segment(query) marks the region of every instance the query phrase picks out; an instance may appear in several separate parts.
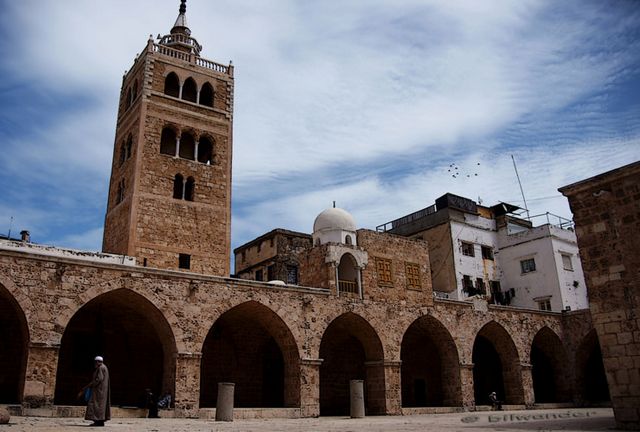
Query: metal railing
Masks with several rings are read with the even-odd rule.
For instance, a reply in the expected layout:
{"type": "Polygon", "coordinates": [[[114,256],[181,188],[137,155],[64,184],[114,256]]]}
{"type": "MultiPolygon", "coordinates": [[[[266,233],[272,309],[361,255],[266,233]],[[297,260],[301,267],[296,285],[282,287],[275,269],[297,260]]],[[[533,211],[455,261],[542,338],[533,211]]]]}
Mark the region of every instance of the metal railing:
{"type": "Polygon", "coordinates": [[[343,280],[339,280],[338,283],[338,287],[340,292],[358,293],[358,287],[356,282],[343,280]]]}

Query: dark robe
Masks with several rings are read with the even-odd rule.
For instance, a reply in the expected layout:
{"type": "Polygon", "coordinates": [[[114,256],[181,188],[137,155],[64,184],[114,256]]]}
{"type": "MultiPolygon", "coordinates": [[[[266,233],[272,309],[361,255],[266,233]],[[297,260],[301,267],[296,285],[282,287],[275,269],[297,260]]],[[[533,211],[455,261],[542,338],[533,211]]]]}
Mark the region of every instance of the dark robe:
{"type": "Polygon", "coordinates": [[[102,363],[94,370],[92,382],[88,386],[91,390],[91,396],[88,402],[85,416],[85,420],[100,421],[110,420],[110,387],[109,372],[106,366],[102,363]]]}

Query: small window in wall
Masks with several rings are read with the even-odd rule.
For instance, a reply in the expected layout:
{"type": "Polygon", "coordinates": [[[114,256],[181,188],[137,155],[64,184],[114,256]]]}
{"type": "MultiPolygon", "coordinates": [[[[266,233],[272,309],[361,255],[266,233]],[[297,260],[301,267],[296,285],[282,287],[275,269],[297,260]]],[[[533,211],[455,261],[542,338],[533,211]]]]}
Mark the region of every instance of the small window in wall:
{"type": "Polygon", "coordinates": [[[298,266],[294,265],[288,265],[286,266],[287,276],[287,284],[291,284],[296,285],[298,284],[298,266]]]}
{"type": "Polygon", "coordinates": [[[486,260],[494,260],[494,257],[493,248],[492,248],[488,246],[481,246],[482,258],[486,260]]]}
{"type": "Polygon", "coordinates": [[[483,278],[477,278],[476,281],[476,293],[479,294],[486,294],[486,290],[485,285],[483,278]]]}
{"type": "Polygon", "coordinates": [[[210,83],[206,82],[202,87],[200,93],[199,104],[210,107],[214,107],[214,93],[213,88],[210,83]]]}
{"type": "Polygon", "coordinates": [[[391,260],[383,258],[376,257],[375,262],[376,260],[376,267],[378,279],[378,285],[392,285],[392,265],[391,260]]]}
{"type": "Polygon", "coordinates": [[[197,99],[197,87],[195,81],[191,78],[187,78],[183,86],[182,93],[182,99],[195,103],[197,99]]]}
{"type": "Polygon", "coordinates": [[[183,197],[183,189],[184,179],[182,175],[180,174],[176,174],[174,178],[173,194],[173,198],[176,199],[182,199],[183,197]]]}
{"type": "Polygon", "coordinates": [[[129,134],[127,139],[126,146],[126,159],[128,159],[131,157],[132,153],[132,147],[133,143],[132,134],[129,134]]]}
{"type": "Polygon", "coordinates": [[[195,185],[195,179],[192,177],[188,177],[185,184],[184,191],[184,199],[188,201],[194,201],[195,185]]]}
{"type": "Polygon", "coordinates": [[[571,271],[575,270],[573,269],[572,258],[570,254],[561,254],[563,266],[564,270],[571,271]]]}
{"type": "Polygon", "coordinates": [[[261,268],[260,270],[256,270],[255,275],[255,280],[258,281],[263,281],[264,279],[263,275],[263,271],[261,268]]]}
{"type": "Polygon", "coordinates": [[[188,254],[179,254],[179,268],[182,269],[190,269],[190,264],[191,256],[188,254]]]}
{"type": "Polygon", "coordinates": [[[466,256],[473,257],[475,256],[474,247],[475,246],[471,243],[465,242],[461,242],[461,246],[462,254],[466,256]]]}
{"type": "Polygon", "coordinates": [[[175,156],[176,152],[176,134],[174,130],[168,127],[166,127],[162,130],[160,148],[160,153],[175,156]]]}
{"type": "Polygon", "coordinates": [[[208,165],[212,164],[213,150],[213,145],[212,140],[206,137],[201,137],[198,146],[198,151],[197,158],[198,162],[204,163],[208,165]]]}
{"type": "Polygon", "coordinates": [[[463,275],[462,285],[463,291],[469,295],[474,295],[475,293],[475,287],[474,287],[472,278],[468,275],[463,275]]]}
{"type": "Polygon", "coordinates": [[[547,299],[542,299],[537,301],[539,309],[539,310],[546,311],[551,311],[551,305],[550,298],[545,298],[547,299]]]}
{"type": "Polygon", "coordinates": [[[269,265],[267,268],[267,279],[268,281],[275,280],[276,278],[275,269],[275,265],[269,265]]]}
{"type": "Polygon", "coordinates": [[[125,181],[123,178],[118,184],[117,194],[116,199],[116,204],[117,204],[121,203],[124,199],[125,191],[125,181]]]}
{"type": "Polygon", "coordinates": [[[418,264],[406,262],[405,267],[407,286],[408,289],[417,290],[421,290],[422,288],[421,284],[420,271],[420,267],[418,264]]]}
{"type": "Polygon", "coordinates": [[[534,258],[530,258],[530,259],[521,260],[520,263],[521,267],[521,271],[523,274],[526,273],[534,272],[536,270],[536,266],[534,258]]]}
{"type": "Polygon", "coordinates": [[[164,93],[169,96],[175,97],[179,97],[179,92],[180,86],[178,76],[172,71],[166,78],[165,80],[164,93]]]}
{"type": "Polygon", "coordinates": [[[242,251],[241,257],[243,264],[246,260],[246,251],[242,251]]]}
{"type": "Polygon", "coordinates": [[[346,235],[345,238],[345,244],[350,245],[352,245],[352,237],[350,235],[346,235]]]}

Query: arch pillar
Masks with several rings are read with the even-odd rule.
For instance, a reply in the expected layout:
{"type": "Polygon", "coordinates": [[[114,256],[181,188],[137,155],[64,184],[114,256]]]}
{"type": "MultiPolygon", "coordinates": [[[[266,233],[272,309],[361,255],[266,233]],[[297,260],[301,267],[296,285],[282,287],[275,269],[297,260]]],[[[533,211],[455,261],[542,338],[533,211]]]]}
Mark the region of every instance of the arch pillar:
{"type": "Polygon", "coordinates": [[[475,409],[475,395],[473,373],[474,367],[474,363],[460,363],[459,366],[460,372],[461,388],[461,392],[462,406],[466,409],[475,409]]]}
{"type": "Polygon", "coordinates": [[[401,388],[401,360],[387,360],[385,361],[377,361],[364,363],[367,369],[367,386],[376,386],[373,388],[380,389],[376,393],[382,397],[381,406],[382,411],[377,412],[377,401],[370,400],[371,409],[372,413],[377,413],[392,415],[398,415],[402,414],[401,388]]]}
{"type": "Polygon", "coordinates": [[[523,389],[523,394],[524,404],[528,407],[532,407],[535,403],[535,399],[533,383],[532,364],[528,363],[522,363],[520,364],[522,380],[521,378],[523,389]]]}
{"type": "Polygon", "coordinates": [[[302,358],[300,361],[300,399],[301,417],[316,417],[320,415],[320,369],[323,359],[302,358]]]}
{"type": "Polygon", "coordinates": [[[23,406],[26,409],[41,408],[51,408],[53,405],[60,347],[59,345],[49,345],[45,343],[33,342],[28,345],[28,356],[23,397],[23,406]]]}
{"type": "Polygon", "coordinates": [[[200,388],[200,374],[202,353],[178,352],[176,356],[175,404],[176,416],[184,418],[198,417],[200,388]]]}

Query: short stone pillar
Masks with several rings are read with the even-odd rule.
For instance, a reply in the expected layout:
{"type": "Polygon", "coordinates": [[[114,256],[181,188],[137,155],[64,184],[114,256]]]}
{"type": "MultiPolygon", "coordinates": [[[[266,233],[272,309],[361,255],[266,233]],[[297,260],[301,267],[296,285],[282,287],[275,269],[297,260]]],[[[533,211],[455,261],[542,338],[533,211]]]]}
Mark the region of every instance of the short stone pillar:
{"type": "Polygon", "coordinates": [[[350,380],[350,414],[351,418],[362,418],[365,416],[364,391],[363,380],[350,380]]]}
{"type": "Polygon", "coordinates": [[[234,393],[235,383],[220,382],[218,384],[218,388],[216,410],[215,421],[233,421],[234,393]]]}

